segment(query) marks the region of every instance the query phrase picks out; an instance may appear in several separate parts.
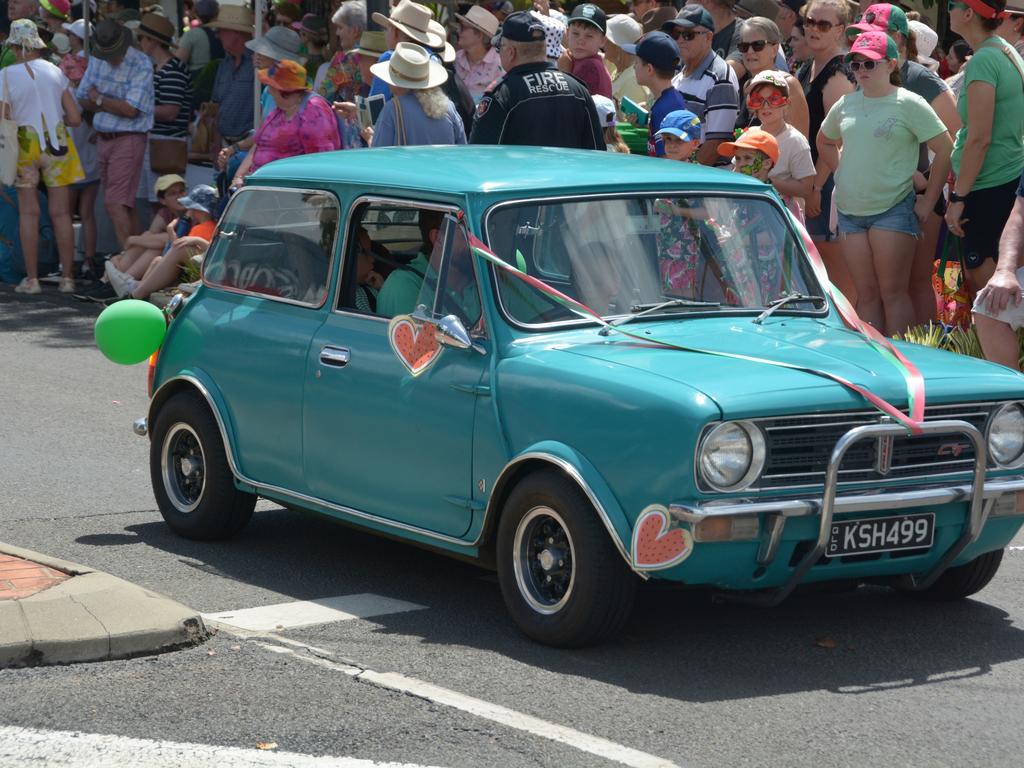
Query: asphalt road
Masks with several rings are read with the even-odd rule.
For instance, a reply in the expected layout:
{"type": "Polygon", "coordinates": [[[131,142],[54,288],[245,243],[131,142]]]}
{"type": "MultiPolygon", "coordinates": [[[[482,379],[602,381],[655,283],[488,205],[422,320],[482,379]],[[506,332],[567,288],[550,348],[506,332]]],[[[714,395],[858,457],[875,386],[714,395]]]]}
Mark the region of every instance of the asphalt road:
{"type": "Polygon", "coordinates": [[[206,545],[177,538],[162,523],[148,484],[147,441],[132,434],[130,425],[146,408],[145,367],[121,368],[106,362],[91,344],[91,325],[100,309],[57,296],[21,297],[0,285],[0,540],[105,570],[207,613],[324,597],[367,593],[422,605],[422,609],[278,632],[270,641],[221,632],[203,646],[159,656],[67,667],[0,671],[0,725],[250,749],[267,740],[292,753],[445,766],[610,766],[624,764],[516,725],[514,719],[483,717],[425,696],[397,691],[351,671],[357,668],[400,675],[625,747],[680,766],[1019,766],[1024,763],[1024,545],[1019,536],[994,582],[975,599],[945,606],[916,602],[882,589],[798,595],[778,609],[712,605],[701,596],[645,589],[624,637],[600,648],[568,652],[539,647],[521,636],[506,615],[495,578],[478,568],[263,503],[249,527],[233,541],[206,545]]]}

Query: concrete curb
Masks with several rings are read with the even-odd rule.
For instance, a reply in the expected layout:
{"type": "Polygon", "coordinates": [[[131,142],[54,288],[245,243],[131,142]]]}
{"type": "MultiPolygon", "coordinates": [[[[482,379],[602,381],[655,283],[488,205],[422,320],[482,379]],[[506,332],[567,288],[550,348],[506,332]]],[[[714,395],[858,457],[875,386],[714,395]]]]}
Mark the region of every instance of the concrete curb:
{"type": "Polygon", "coordinates": [[[25,598],[0,601],[0,669],[18,667],[107,660],[159,653],[203,642],[211,635],[199,613],[166,597],[105,573],[28,550],[0,543],[0,553],[22,558],[71,574],[73,578],[25,598]]]}

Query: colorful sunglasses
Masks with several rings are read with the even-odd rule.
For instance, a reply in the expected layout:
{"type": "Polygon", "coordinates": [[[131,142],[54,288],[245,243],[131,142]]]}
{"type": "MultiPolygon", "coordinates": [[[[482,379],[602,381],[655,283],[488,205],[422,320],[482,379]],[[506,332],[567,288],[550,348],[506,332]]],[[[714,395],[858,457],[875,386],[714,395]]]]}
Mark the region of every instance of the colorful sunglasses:
{"type": "Polygon", "coordinates": [[[870,71],[874,70],[878,62],[871,60],[857,61],[850,61],[848,65],[851,70],[855,72],[863,68],[866,71],[870,71]]]}
{"type": "Polygon", "coordinates": [[[761,109],[766,103],[769,107],[778,108],[786,105],[790,102],[787,97],[778,91],[773,91],[770,96],[766,99],[757,93],[751,93],[747,99],[747,107],[754,110],[761,109]]]}

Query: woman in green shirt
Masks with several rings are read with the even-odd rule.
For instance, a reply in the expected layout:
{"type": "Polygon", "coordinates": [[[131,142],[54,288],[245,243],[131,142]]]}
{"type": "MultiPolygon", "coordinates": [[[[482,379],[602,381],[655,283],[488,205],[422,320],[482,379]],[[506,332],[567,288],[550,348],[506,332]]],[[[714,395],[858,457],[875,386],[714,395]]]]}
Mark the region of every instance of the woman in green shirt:
{"type": "Polygon", "coordinates": [[[1005,0],[967,0],[949,3],[950,27],[973,48],[974,54],[967,64],[963,87],[957,104],[963,127],[957,132],[952,158],[955,181],[946,215],[946,220],[951,233],[963,237],[963,261],[971,287],[976,291],[985,285],[995,270],[999,237],[1014,204],[1016,187],[1024,164],[1024,62],[1014,49],[995,34],[1005,4],[1005,0]]]}

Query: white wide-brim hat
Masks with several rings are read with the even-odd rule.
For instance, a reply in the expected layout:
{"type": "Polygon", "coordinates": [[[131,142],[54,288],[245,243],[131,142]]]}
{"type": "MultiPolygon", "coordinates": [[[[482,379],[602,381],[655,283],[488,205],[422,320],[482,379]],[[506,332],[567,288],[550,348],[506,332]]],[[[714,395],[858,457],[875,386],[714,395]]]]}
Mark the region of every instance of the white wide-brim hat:
{"type": "Polygon", "coordinates": [[[456,18],[461,22],[468,24],[480,31],[485,35],[488,41],[497,34],[499,26],[497,18],[491,13],[479,5],[475,5],[470,7],[465,15],[460,14],[456,14],[456,18]]]}
{"type": "Polygon", "coordinates": [[[424,90],[441,85],[447,81],[448,74],[443,65],[433,59],[430,52],[418,44],[402,42],[397,45],[391,58],[387,61],[371,65],[370,70],[376,78],[379,78],[390,85],[412,90],[424,90]]]}
{"type": "Polygon", "coordinates": [[[374,12],[372,16],[374,22],[381,26],[390,25],[422,45],[432,48],[440,48],[444,45],[445,37],[430,29],[429,24],[433,17],[431,10],[427,7],[411,0],[402,0],[391,12],[390,16],[386,16],[378,12],[374,12]]]}

